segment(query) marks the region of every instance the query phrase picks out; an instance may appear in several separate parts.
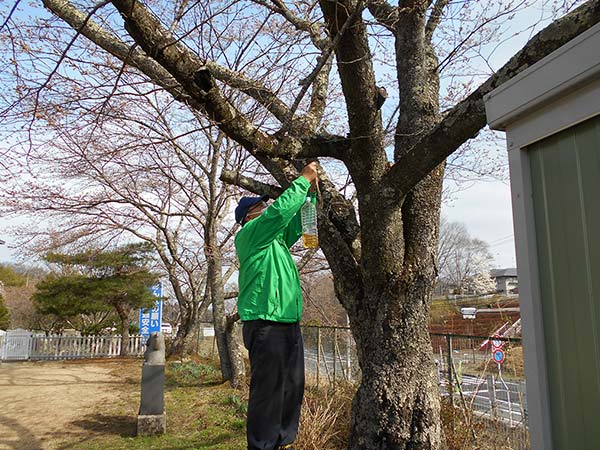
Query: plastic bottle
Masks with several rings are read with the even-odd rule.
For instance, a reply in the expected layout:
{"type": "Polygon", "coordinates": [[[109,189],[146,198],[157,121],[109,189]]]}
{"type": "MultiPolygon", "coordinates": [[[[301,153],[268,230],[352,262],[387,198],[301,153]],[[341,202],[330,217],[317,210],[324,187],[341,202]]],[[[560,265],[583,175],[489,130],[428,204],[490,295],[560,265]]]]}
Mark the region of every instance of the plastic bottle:
{"type": "Polygon", "coordinates": [[[317,222],[316,205],[311,202],[311,197],[306,197],[306,200],[301,209],[302,235],[303,244],[305,248],[318,248],[318,239],[317,222]]]}

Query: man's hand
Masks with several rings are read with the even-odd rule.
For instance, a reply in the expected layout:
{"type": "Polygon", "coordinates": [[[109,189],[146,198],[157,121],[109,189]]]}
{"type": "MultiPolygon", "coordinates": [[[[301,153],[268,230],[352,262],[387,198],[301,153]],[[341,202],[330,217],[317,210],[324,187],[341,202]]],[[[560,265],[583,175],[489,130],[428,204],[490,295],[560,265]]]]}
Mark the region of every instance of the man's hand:
{"type": "Polygon", "coordinates": [[[315,182],[316,181],[318,176],[318,172],[317,167],[318,167],[317,162],[311,162],[303,168],[300,175],[304,177],[311,183],[315,182]]]}

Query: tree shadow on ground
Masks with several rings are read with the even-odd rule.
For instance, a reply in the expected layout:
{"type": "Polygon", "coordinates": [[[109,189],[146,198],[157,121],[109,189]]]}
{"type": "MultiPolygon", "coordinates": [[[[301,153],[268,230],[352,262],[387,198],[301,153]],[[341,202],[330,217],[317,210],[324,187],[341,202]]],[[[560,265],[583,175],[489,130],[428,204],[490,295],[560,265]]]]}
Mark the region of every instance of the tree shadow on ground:
{"type": "Polygon", "coordinates": [[[17,421],[11,418],[1,415],[0,416],[0,448],[7,448],[13,450],[40,450],[43,448],[41,442],[33,435],[32,431],[22,425],[17,421]],[[6,436],[2,429],[4,426],[13,432],[8,436],[6,436]],[[17,435],[14,440],[10,435],[17,435]]]}
{"type": "Polygon", "coordinates": [[[56,447],[58,450],[81,449],[86,448],[85,443],[95,438],[100,435],[105,436],[117,436],[126,438],[130,438],[136,436],[137,425],[135,417],[123,415],[106,415],[98,413],[99,414],[90,414],[85,416],[81,419],[70,422],[70,425],[84,430],[84,434],[80,433],[71,433],[75,439],[56,447]]]}
{"type": "Polygon", "coordinates": [[[84,430],[99,433],[106,435],[117,435],[123,437],[132,437],[136,435],[137,423],[135,417],[124,415],[106,415],[98,413],[87,415],[82,419],[71,422],[71,424],[84,430]]]}

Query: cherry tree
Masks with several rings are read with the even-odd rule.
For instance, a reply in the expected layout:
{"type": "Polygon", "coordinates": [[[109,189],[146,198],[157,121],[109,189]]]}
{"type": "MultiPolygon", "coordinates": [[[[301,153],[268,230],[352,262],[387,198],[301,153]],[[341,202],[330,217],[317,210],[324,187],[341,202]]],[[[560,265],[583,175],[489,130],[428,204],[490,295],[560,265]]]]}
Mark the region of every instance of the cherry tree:
{"type": "MultiPolygon", "coordinates": [[[[222,172],[221,179],[257,192],[274,192],[286,187],[310,158],[343,165],[353,183],[356,201],[341,194],[336,183],[321,170],[319,225],[321,247],[333,272],[336,294],[348,314],[361,368],[361,381],[354,400],[350,449],[437,449],[443,447],[439,416],[439,395],[427,325],[431,295],[435,281],[441,195],[446,159],[457,152],[486,126],[483,96],[600,21],[600,1],[589,0],[537,33],[508,62],[484,78],[444,80],[451,67],[459,71],[489,42],[495,42],[502,27],[494,25],[519,14],[523,2],[454,2],[450,0],[403,0],[392,4],[385,0],[330,0],[286,2],[282,0],[217,0],[209,2],[116,0],[97,2],[92,8],[63,0],[43,0],[42,4],[54,14],[73,30],[67,39],[53,34],[56,53],[42,79],[33,82],[21,75],[19,94],[11,101],[16,105],[29,105],[25,117],[43,116],[48,107],[44,96],[67,71],[65,63],[101,52],[116,59],[200,114],[257,159],[279,186],[237,172],[222,172]],[[449,81],[451,95],[441,96],[440,83],[449,81]],[[86,52],[72,51],[85,36],[86,52]],[[238,103],[236,93],[247,101],[238,103]]],[[[8,43],[14,43],[20,32],[13,30],[8,43]]]]}

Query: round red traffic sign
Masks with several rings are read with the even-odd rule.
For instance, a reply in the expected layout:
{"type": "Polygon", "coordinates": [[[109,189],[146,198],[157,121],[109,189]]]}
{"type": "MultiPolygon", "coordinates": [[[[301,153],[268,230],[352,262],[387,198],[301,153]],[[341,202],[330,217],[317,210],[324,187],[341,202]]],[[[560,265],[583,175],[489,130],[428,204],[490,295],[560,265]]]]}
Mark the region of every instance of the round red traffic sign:
{"type": "Polygon", "coordinates": [[[501,337],[499,336],[494,336],[492,339],[492,347],[495,349],[499,349],[503,347],[504,343],[505,342],[497,338],[501,337]]]}
{"type": "Polygon", "coordinates": [[[499,364],[502,364],[505,360],[505,354],[503,350],[501,349],[497,349],[493,351],[492,356],[495,362],[499,364]]]}

